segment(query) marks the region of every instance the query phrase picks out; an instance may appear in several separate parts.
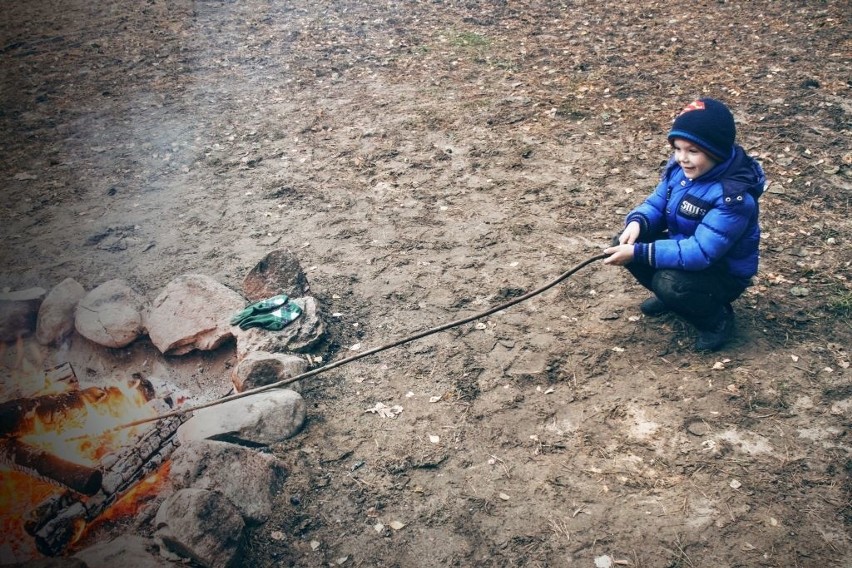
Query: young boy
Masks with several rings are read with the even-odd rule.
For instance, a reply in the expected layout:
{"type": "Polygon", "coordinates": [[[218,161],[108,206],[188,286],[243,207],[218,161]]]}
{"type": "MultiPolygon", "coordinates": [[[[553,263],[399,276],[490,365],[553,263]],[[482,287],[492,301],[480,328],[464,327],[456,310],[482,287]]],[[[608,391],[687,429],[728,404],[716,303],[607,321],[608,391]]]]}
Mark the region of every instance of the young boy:
{"type": "Polygon", "coordinates": [[[655,190],[646,200],[627,215],[623,231],[604,252],[609,255],[604,264],[624,265],[640,283],[655,294],[640,305],[641,311],[650,317],[673,311],[696,327],[698,334],[696,349],[703,351],[715,351],[723,346],[733,331],[733,313],[731,302],[741,295],[757,272],[760,231],[758,223],[758,199],[764,190],[765,176],[759,164],[735,143],[736,130],[733,115],[723,103],[710,98],[703,98],[690,103],[676,118],[667,138],[675,150],[655,190]]]}

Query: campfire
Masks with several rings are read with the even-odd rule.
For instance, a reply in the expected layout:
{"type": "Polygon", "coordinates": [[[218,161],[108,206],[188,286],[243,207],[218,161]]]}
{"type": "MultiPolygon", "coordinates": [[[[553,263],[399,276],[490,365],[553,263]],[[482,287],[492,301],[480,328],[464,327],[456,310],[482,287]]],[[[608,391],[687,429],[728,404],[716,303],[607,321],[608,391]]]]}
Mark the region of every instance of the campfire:
{"type": "Polygon", "coordinates": [[[115,428],[125,423],[155,416],[170,409],[173,400],[156,397],[152,384],[139,375],[107,386],[81,386],[70,364],[63,364],[44,373],[44,385],[41,390],[27,396],[0,403],[0,482],[2,486],[2,524],[7,546],[16,558],[27,559],[38,555],[55,556],[62,553],[84,535],[87,526],[110,510],[113,505],[144,479],[162,468],[177,443],[174,436],[183,419],[178,417],[133,428],[115,428]]]}
{"type": "Polygon", "coordinates": [[[306,418],[306,404],[296,390],[280,389],[255,395],[250,390],[303,374],[325,346],[325,324],[296,259],[286,251],[272,251],[245,277],[243,295],[202,274],[176,276],[151,302],[120,280],[109,280],[89,292],[68,278],[47,292],[39,288],[0,294],[0,522],[5,535],[0,547],[1,561],[23,562],[42,556],[86,555],[89,534],[96,540],[103,520],[140,516],[142,502],[156,507],[156,518],[142,529],[154,558],[182,557],[206,566],[225,564],[238,555],[246,528],[265,523],[287,474],[282,462],[260,450],[298,433],[306,418]],[[270,297],[290,301],[288,323],[267,328],[231,324],[232,315],[248,310],[247,303],[270,297]],[[251,395],[228,401],[222,398],[230,390],[251,395]],[[95,385],[79,380],[72,363],[78,366],[95,385]],[[204,367],[187,354],[203,353],[204,367]],[[204,409],[199,403],[215,400],[216,409],[204,409]],[[43,361],[69,361],[54,367],[43,361]]]}

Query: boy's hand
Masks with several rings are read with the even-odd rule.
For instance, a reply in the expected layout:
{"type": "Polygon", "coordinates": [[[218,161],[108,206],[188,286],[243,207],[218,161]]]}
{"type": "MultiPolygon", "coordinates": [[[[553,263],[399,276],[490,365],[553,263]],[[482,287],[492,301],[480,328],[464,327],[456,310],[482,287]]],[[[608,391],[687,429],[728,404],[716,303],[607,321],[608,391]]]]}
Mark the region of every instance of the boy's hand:
{"type": "Polygon", "coordinates": [[[603,252],[611,256],[603,260],[603,264],[617,265],[621,266],[629,263],[633,260],[634,254],[634,249],[633,245],[640,235],[641,228],[638,222],[632,220],[625,228],[618,239],[619,245],[607,248],[603,252]]]}
{"type": "Polygon", "coordinates": [[[634,257],[634,248],[633,244],[622,244],[605,249],[603,253],[611,255],[602,261],[604,264],[617,265],[621,266],[630,263],[634,257]]]}
{"type": "Polygon", "coordinates": [[[641,228],[638,222],[632,220],[625,228],[621,234],[619,238],[619,243],[623,245],[626,244],[634,244],[640,235],[641,228]]]}

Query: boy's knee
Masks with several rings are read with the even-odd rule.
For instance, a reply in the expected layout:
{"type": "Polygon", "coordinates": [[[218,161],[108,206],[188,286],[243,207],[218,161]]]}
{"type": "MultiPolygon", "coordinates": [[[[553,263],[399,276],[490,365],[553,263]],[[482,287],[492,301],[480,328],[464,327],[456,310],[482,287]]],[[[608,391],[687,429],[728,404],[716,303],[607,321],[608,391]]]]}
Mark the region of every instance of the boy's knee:
{"type": "Polygon", "coordinates": [[[683,287],[677,272],[672,270],[659,270],[654,275],[652,282],[652,288],[655,294],[662,300],[668,304],[672,304],[680,300],[684,293],[683,287]]]}
{"type": "Polygon", "coordinates": [[[687,273],[675,270],[662,270],[655,273],[652,282],[652,290],[669,308],[695,323],[699,319],[718,312],[721,306],[721,302],[706,287],[704,282],[697,281],[694,274],[687,273]]]}

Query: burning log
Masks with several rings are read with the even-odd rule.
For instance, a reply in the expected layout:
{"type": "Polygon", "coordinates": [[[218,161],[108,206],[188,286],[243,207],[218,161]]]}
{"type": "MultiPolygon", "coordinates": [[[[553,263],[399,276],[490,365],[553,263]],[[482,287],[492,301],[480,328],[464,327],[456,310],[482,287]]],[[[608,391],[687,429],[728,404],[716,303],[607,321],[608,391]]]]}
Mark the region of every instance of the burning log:
{"type": "Polygon", "coordinates": [[[106,397],[107,393],[105,389],[98,387],[91,387],[84,389],[20,399],[0,403],[0,435],[13,435],[22,431],[32,431],[36,420],[42,423],[49,429],[71,422],[86,403],[93,404],[106,397]]]}
{"type": "Polygon", "coordinates": [[[97,492],[101,485],[102,473],[97,469],[70,462],[41,449],[15,439],[0,439],[0,461],[18,468],[22,468],[29,473],[35,472],[39,476],[59,483],[75,491],[88,495],[92,495],[97,492]]]}
{"type": "MultiPolygon", "coordinates": [[[[111,386],[109,387],[94,387],[28,398],[22,398],[0,403],[0,436],[15,435],[23,431],[32,431],[38,422],[45,430],[51,430],[72,424],[80,418],[80,413],[90,406],[102,402],[107,402],[113,395],[118,401],[123,395],[118,387],[111,386]]],[[[153,393],[149,382],[136,380],[132,385],[144,400],[150,400],[153,393]]]]}
{"type": "Polygon", "coordinates": [[[48,429],[70,423],[87,403],[94,404],[107,396],[107,391],[99,387],[90,387],[85,389],[45,395],[28,398],[21,398],[0,403],[0,435],[6,436],[22,431],[32,431],[36,419],[48,429]]]}
{"type": "Polygon", "coordinates": [[[57,556],[62,552],[81,535],[90,516],[85,503],[74,499],[66,508],[60,510],[58,514],[39,529],[34,536],[37,549],[46,556],[57,556]]]}
{"type": "Polygon", "coordinates": [[[103,461],[104,471],[100,489],[88,499],[67,493],[52,497],[38,506],[25,523],[25,529],[34,539],[39,552],[48,556],[60,555],[76,538],[85,525],[98,517],[134,485],[162,466],[168,459],[179,443],[175,436],[178,428],[188,417],[176,416],[161,421],[148,430],[133,446],[126,447],[123,451],[106,457],[103,461]]]}
{"type": "Polygon", "coordinates": [[[125,491],[132,485],[158,468],[168,457],[178,445],[175,435],[179,426],[186,420],[187,416],[179,416],[166,419],[160,422],[158,427],[153,427],[139,439],[137,443],[116,454],[104,457],[103,464],[105,471],[102,486],[105,493],[114,494],[119,494],[125,491]]]}
{"type": "Polygon", "coordinates": [[[55,517],[62,511],[79,501],[78,497],[71,491],[66,491],[60,494],[51,496],[29,512],[24,522],[24,527],[28,534],[32,535],[36,531],[44,524],[43,519],[49,519],[55,517]]]}

